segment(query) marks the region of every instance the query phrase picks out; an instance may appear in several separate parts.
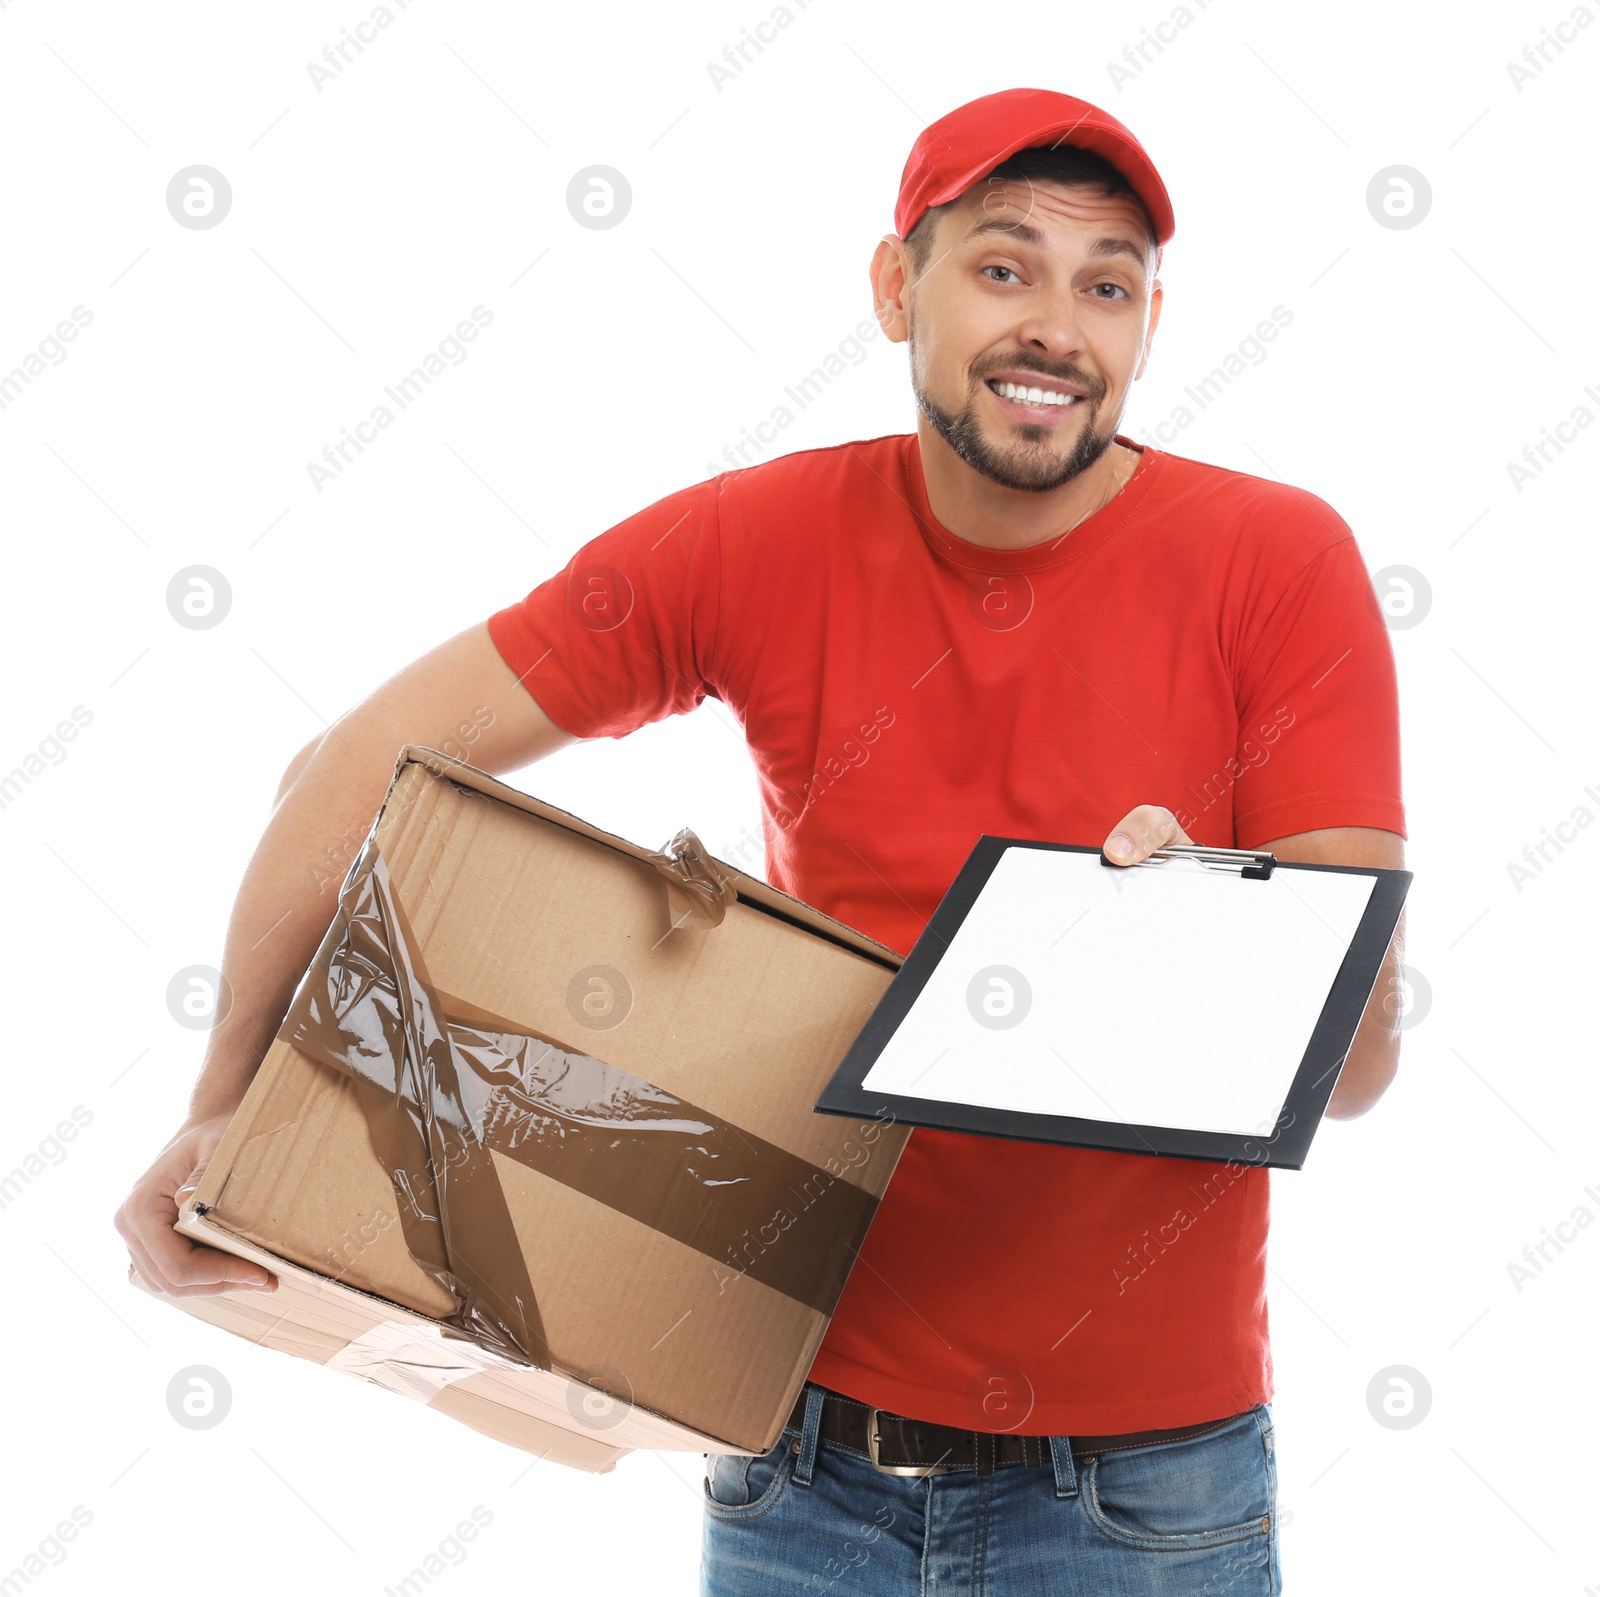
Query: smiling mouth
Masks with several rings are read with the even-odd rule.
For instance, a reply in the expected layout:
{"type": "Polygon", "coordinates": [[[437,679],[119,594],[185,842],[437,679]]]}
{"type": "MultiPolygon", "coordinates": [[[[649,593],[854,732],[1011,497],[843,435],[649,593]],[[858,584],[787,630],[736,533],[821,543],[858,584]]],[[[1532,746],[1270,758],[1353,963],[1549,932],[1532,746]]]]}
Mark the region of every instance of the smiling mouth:
{"type": "Polygon", "coordinates": [[[999,398],[1020,411],[1041,414],[1065,410],[1080,402],[1083,396],[1065,389],[1042,385],[1028,386],[1009,381],[991,380],[986,381],[986,386],[999,398]]]}

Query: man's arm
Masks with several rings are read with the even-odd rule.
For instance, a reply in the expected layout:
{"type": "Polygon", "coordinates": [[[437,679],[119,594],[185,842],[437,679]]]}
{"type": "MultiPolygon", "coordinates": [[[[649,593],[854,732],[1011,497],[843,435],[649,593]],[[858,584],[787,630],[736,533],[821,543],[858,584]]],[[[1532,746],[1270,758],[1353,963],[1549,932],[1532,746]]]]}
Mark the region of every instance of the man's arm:
{"type": "MultiPolygon", "coordinates": [[[[1403,910],[1325,1114],[1329,1118],[1355,1118],[1370,1109],[1387,1089],[1398,1070],[1402,1011],[1404,918],[1403,910]]],[[[1364,826],[1314,830],[1282,838],[1260,845],[1283,861],[1404,869],[1404,840],[1396,833],[1364,826]]],[[[1170,844],[1192,842],[1170,811],[1153,804],[1137,807],[1113,828],[1104,845],[1107,855],[1118,863],[1131,864],[1170,844]],[[1123,848],[1117,839],[1131,839],[1131,848],[1123,848]]]]}
{"type": "MultiPolygon", "coordinates": [[[[1392,1082],[1398,1070],[1403,983],[1405,918],[1403,909],[1337,1083],[1324,1114],[1331,1119],[1355,1118],[1373,1107],[1392,1082]]],[[[1286,861],[1404,869],[1404,843],[1399,834],[1374,828],[1348,827],[1323,829],[1282,838],[1261,846],[1286,861]]]]}
{"type": "Polygon", "coordinates": [[[289,1007],[296,987],[333,918],[339,882],[374,820],[402,745],[413,743],[455,752],[493,775],[516,770],[575,740],[546,716],[501,656],[481,622],[440,645],[401,670],[299,751],[285,771],[269,821],[243,875],[227,928],[220,968],[231,1005],[211,1031],[186,1120],[121,1206],[115,1222],[142,1277],[164,1292],[184,1294],[276,1285],[262,1267],[189,1241],[172,1230],[180,1193],[197,1182],[289,1007]]]}

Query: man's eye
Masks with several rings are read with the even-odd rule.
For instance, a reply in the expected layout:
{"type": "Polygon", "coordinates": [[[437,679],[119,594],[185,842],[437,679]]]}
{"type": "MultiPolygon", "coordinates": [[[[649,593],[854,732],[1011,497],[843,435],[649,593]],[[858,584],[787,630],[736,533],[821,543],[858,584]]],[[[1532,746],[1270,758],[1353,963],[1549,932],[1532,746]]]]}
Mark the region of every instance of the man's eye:
{"type": "Polygon", "coordinates": [[[1017,279],[1017,274],[1009,267],[998,265],[989,265],[980,269],[984,273],[1003,273],[1008,274],[1008,279],[1004,279],[992,276],[991,281],[1000,282],[1010,279],[1017,279]]]}
{"type": "MultiPolygon", "coordinates": [[[[1095,290],[1106,289],[1111,289],[1125,298],[1127,297],[1127,290],[1118,284],[1107,282],[1102,282],[1094,285],[1095,290]]],[[[1097,296],[1104,298],[1108,298],[1111,296],[1097,296]]]]}

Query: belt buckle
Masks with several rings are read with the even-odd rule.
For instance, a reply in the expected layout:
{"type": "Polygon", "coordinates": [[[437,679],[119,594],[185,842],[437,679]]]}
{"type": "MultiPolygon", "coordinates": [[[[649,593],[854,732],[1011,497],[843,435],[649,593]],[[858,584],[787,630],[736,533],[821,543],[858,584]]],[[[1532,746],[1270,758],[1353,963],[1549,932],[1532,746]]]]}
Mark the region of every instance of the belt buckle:
{"type": "Polygon", "coordinates": [[[867,1418],[867,1442],[870,1461],[879,1472],[893,1475],[920,1478],[937,1473],[949,1472],[959,1466],[937,1462],[930,1465],[886,1465],[880,1462],[880,1439],[877,1422],[879,1409],[869,1407],[867,1418]]]}

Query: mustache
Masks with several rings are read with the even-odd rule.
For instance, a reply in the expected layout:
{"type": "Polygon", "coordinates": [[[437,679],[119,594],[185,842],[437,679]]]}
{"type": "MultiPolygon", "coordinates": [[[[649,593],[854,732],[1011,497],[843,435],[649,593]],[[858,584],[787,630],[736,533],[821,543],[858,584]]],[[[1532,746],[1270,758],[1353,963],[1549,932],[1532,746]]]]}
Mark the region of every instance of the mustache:
{"type": "Polygon", "coordinates": [[[1098,401],[1104,397],[1106,384],[1073,366],[1054,366],[1035,357],[1020,357],[989,363],[989,369],[973,373],[978,382],[986,382],[988,378],[1002,371],[1025,371],[1047,378],[1084,388],[1090,401],[1098,401]]]}

